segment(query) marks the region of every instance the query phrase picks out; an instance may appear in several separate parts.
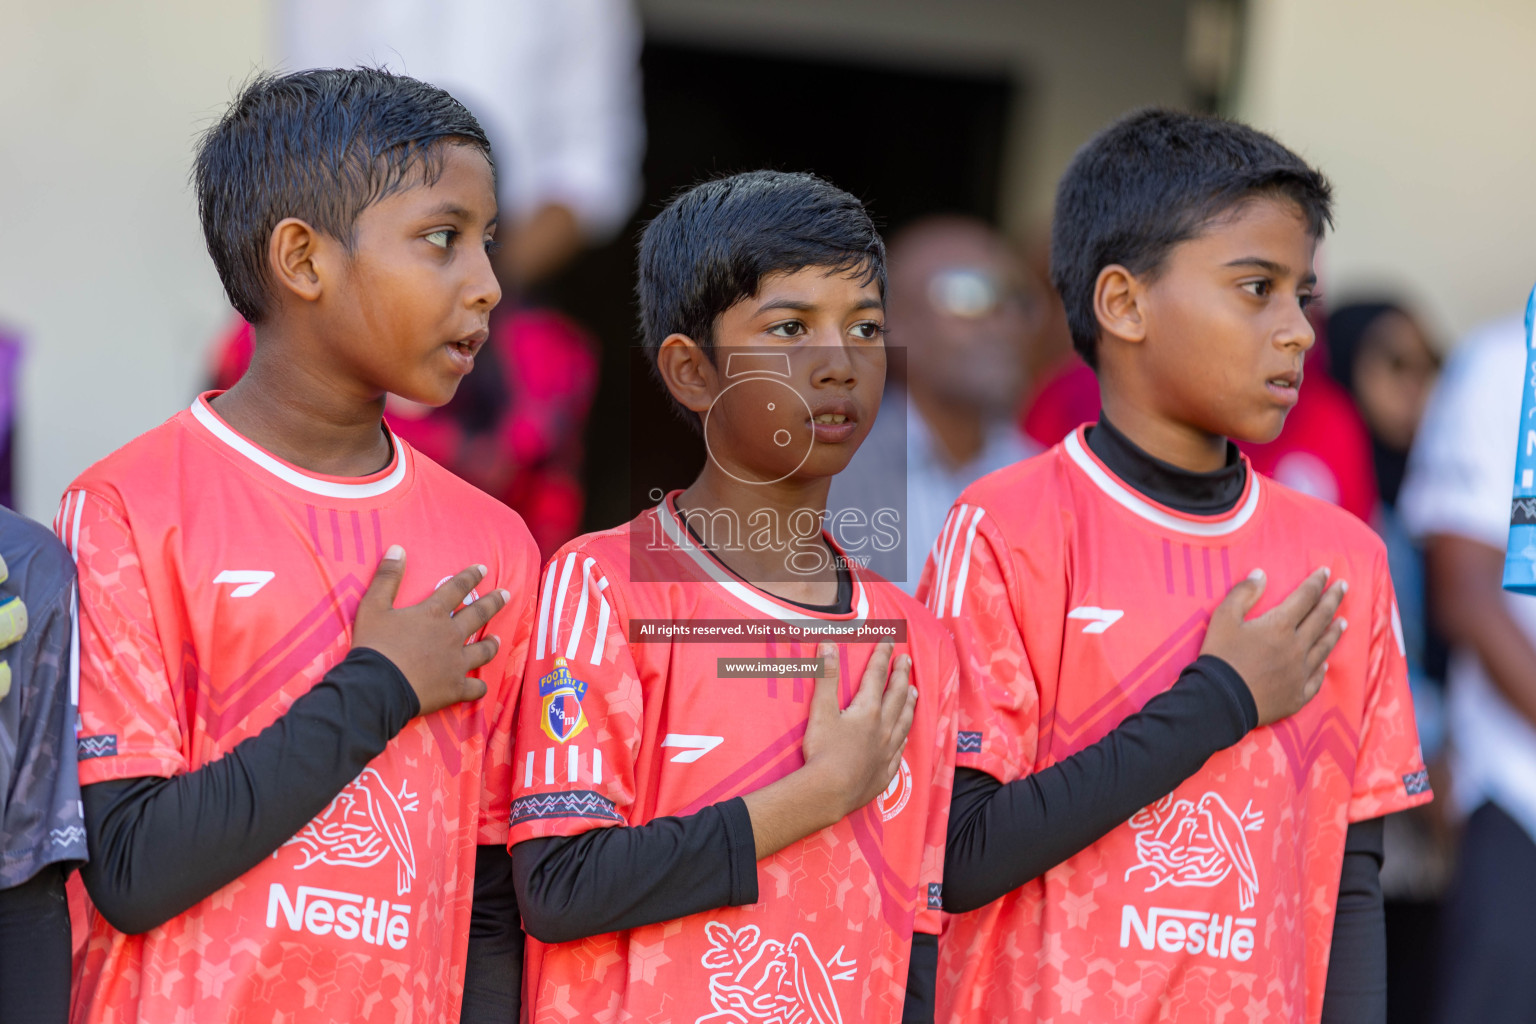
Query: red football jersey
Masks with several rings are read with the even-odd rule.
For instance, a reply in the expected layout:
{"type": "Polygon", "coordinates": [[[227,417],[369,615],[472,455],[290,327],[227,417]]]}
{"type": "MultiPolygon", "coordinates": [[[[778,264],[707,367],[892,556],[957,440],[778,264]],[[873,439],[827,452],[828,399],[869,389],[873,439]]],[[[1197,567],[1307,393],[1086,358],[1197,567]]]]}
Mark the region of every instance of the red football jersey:
{"type": "Polygon", "coordinates": [[[1212,757],[1197,775],[1081,853],[978,911],[947,919],[940,950],[939,1019],[953,1021],[1145,1022],[1317,1021],[1320,1014],[1347,826],[1430,800],[1408,689],[1400,626],[1383,544],[1367,526],[1343,511],[1248,472],[1247,489],[1231,513],[1196,517],[1151,502],[1114,476],[1088,449],[1081,428],[1045,454],[985,477],[963,493],[930,557],[919,593],[956,635],[961,681],[958,763],[1008,781],[1041,770],[1095,742],[1171,684],[1199,651],[1213,607],[1254,567],[1269,575],[1260,613],[1283,599],[1311,570],[1324,565],[1352,586],[1340,611],[1351,623],[1333,654],[1322,691],[1307,707],[1212,757]]]}
{"type": "Polygon", "coordinates": [[[310,474],[261,450],[223,423],[204,398],[87,470],[67,491],[55,525],[77,560],[80,584],[80,783],[148,776],[168,777],[204,766],[271,723],[347,652],[358,600],[388,545],[403,544],[408,558],[397,605],[418,602],[464,566],[483,562],[490,571],[477,590],[506,587],[514,597],[491,627],[504,641],[496,657],[478,673],[490,690],[484,699],[414,719],[320,815],[259,866],[146,935],[124,936],[93,911],[71,1012],[74,1022],[439,1022],[459,1019],[477,844],[504,843],[510,795],[512,723],[530,636],[538,560],[536,548],[516,514],[395,440],[391,465],[367,478],[338,478],[310,474]]]}
{"type": "MultiPolygon", "coordinates": [[[[668,623],[720,622],[739,628],[814,620],[851,626],[906,619],[906,640],[895,647],[913,658],[912,681],[921,694],[901,767],[887,792],[862,810],[758,863],[760,900],[756,905],[715,910],[664,923],[552,946],[528,939],[524,984],[525,1018],[536,1023],[568,1020],[890,1022],[900,1020],[913,930],[936,934],[953,765],[956,663],[948,634],[920,604],[877,576],[853,568],[852,612],[842,615],[811,612],[744,583],[686,534],[671,497],[624,526],[576,539],[557,553],[544,574],[536,636],[525,679],[515,758],[511,842],[688,814],[762,787],[800,767],[813,678],[721,678],[718,658],[815,658],[816,642],[761,640],[678,642],[647,637],[647,630],[668,623]]],[[[841,700],[846,707],[874,648],[873,641],[840,644],[841,700]]]]}

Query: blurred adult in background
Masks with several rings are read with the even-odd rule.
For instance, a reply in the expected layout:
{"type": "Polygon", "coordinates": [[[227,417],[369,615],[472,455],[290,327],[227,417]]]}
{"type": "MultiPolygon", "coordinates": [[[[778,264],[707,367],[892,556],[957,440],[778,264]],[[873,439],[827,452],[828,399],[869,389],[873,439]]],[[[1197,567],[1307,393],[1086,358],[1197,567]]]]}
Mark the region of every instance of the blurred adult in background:
{"type": "MultiPolygon", "coordinates": [[[[1397,506],[1410,451],[1441,362],[1420,323],[1402,303],[1384,298],[1347,303],[1330,310],[1327,319],[1327,352],[1331,376],[1351,395],[1369,433],[1379,501],[1371,523],[1385,541],[1397,602],[1422,749],[1432,774],[1438,776],[1443,743],[1443,679],[1445,644],[1429,621],[1425,602],[1423,549],[1409,534],[1397,506]]],[[[1437,957],[1436,940],[1439,904],[1448,877],[1450,842],[1441,802],[1387,817],[1385,824],[1385,855],[1381,876],[1386,911],[1389,1018],[1393,1024],[1417,1024],[1428,1019],[1437,957]]]]}
{"type": "Polygon", "coordinates": [[[1453,808],[1466,818],[1441,924],[1440,963],[1433,1021],[1495,1024],[1536,1019],[1536,973],[1529,969],[1530,950],[1536,931],[1536,600],[1503,592],[1501,585],[1509,522],[1526,353],[1523,323],[1514,318],[1476,331],[1451,356],[1432,395],[1411,454],[1398,506],[1409,529],[1426,544],[1426,593],[1433,617],[1453,648],[1447,674],[1446,717],[1453,808]]]}
{"type": "MultiPolygon", "coordinates": [[[[1290,487],[1339,506],[1369,522],[1377,500],[1369,436],[1348,392],[1328,378],[1322,345],[1315,345],[1308,355],[1300,397],[1277,440],[1266,444],[1237,443],[1258,471],[1290,487]]],[[[1052,446],[1082,423],[1095,421],[1099,413],[1099,390],[1094,372],[1074,354],[1059,366],[1028,402],[1020,422],[1025,433],[1041,446],[1052,446]]]]}
{"type": "MultiPolygon", "coordinates": [[[[640,109],[640,27],[629,0],[283,0],[278,9],[285,64],[292,68],[378,64],[442,86],[472,110],[494,145],[501,219],[494,265],[505,297],[492,319],[492,338],[451,403],[433,410],[392,398],[385,414],[392,428],[420,451],[520,512],[546,557],[579,531],[584,506],[582,437],[598,374],[596,343],[578,325],[557,313],[528,305],[528,290],[560,270],[585,246],[606,240],[625,223],[639,196],[644,129],[640,109]]],[[[237,323],[216,354],[215,387],[227,388],[243,373],[252,351],[249,326],[237,323]]]]}
{"type": "Polygon", "coordinates": [[[1041,312],[1041,290],[1009,243],[984,221],[947,214],[918,220],[893,236],[888,249],[887,343],[894,351],[886,391],[874,428],[847,469],[834,479],[829,498],[829,524],[851,555],[874,552],[872,567],[910,592],[915,591],[928,550],[935,543],[954,499],[975,479],[1039,451],[1016,427],[1018,407],[1026,389],[1029,346],[1041,312]],[[863,522],[882,509],[899,508],[905,504],[904,559],[882,561],[863,522]]]}

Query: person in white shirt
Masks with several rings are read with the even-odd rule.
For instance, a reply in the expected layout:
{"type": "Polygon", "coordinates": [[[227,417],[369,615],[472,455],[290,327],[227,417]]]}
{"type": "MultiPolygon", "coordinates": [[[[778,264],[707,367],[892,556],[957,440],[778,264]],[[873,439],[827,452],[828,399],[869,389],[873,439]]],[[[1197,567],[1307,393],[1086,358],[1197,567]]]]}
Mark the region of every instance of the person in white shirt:
{"type": "Polygon", "coordinates": [[[1447,727],[1454,809],[1466,817],[1456,871],[1444,911],[1435,1022],[1495,1024],[1536,1019],[1536,973],[1528,969],[1529,948],[1536,937],[1536,599],[1507,593],[1500,587],[1508,532],[1526,356],[1524,324],[1512,318],[1475,331],[1452,355],[1440,378],[1415,441],[1398,507],[1405,523],[1426,545],[1427,598],[1440,628],[1453,648],[1447,680],[1447,727]]]}
{"type": "Polygon", "coordinates": [[[870,556],[869,566],[910,593],[915,592],[928,551],[939,535],[954,499],[975,479],[1040,451],[1017,427],[1017,411],[1028,387],[1028,349],[1043,312],[1043,295],[1014,249],[992,227],[974,218],[948,215],[923,218],[896,234],[888,247],[887,344],[893,353],[886,392],[872,432],[845,471],[833,479],[828,506],[829,529],[852,557],[870,556]]]}

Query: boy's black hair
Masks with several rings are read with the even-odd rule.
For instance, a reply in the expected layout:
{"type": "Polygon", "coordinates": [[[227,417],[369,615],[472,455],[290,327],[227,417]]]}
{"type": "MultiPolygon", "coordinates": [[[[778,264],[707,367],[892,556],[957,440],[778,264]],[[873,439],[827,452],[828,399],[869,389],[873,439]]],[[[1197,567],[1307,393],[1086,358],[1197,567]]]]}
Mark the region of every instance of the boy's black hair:
{"type": "Polygon", "coordinates": [[[258,75],[244,88],[220,120],[203,135],[197,148],[193,177],[205,241],[232,306],[247,320],[257,324],[268,313],[271,297],[267,255],[271,232],[281,220],[293,216],[351,247],[356,219],[366,207],[410,185],[435,183],[442,170],[442,144],[451,142],[474,146],[491,162],[490,142],[474,116],[446,91],[412,78],[369,67],[258,75]]]}
{"type": "Polygon", "coordinates": [[[1271,137],[1244,124],[1216,117],[1152,108],[1131,113],[1102,130],[1077,152],[1060,182],[1056,198],[1051,247],[1051,278],[1063,301],[1075,350],[1095,369],[1100,328],[1093,306],[1097,277],[1105,266],[1117,264],[1138,275],[1156,275],[1172,247],[1197,236],[1210,222],[1248,199],[1268,195],[1295,201],[1316,238],[1331,224],[1331,187],[1323,175],[1271,137]]]}
{"type": "Polygon", "coordinates": [[[637,285],[643,346],[653,368],[663,341],[673,333],[687,335],[712,356],[715,319],[738,301],[756,294],[762,277],[777,272],[792,273],[807,267],[824,267],[835,273],[862,273],[861,283],[877,282],[882,299],[886,289],[885,245],[864,205],[857,198],[811,173],[757,170],[704,181],[676,195],[646,227],[639,243],[637,285]]]}

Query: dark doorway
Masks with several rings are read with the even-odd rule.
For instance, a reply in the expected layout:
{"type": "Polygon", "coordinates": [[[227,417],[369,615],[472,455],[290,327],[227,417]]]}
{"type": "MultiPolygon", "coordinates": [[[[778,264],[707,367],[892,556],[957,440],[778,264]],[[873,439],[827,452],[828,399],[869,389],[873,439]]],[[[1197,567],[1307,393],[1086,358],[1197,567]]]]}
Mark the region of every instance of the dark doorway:
{"type": "Polygon", "coordinates": [[[674,192],[706,177],[756,168],[814,171],[865,200],[884,231],[932,212],[962,212],[995,221],[1008,110],[1016,88],[1008,75],[937,73],[890,66],[744,53],[649,42],[642,57],[648,139],[644,199],[632,224],[607,246],[587,253],[549,289],[548,299],[578,317],[604,341],[602,379],[587,433],[587,529],[607,528],[629,519],[650,503],[650,491],[688,485],[704,461],[702,443],[670,410],[665,396],[644,375],[644,362],[630,351],[638,341],[632,276],[638,230],[674,192]]]}

